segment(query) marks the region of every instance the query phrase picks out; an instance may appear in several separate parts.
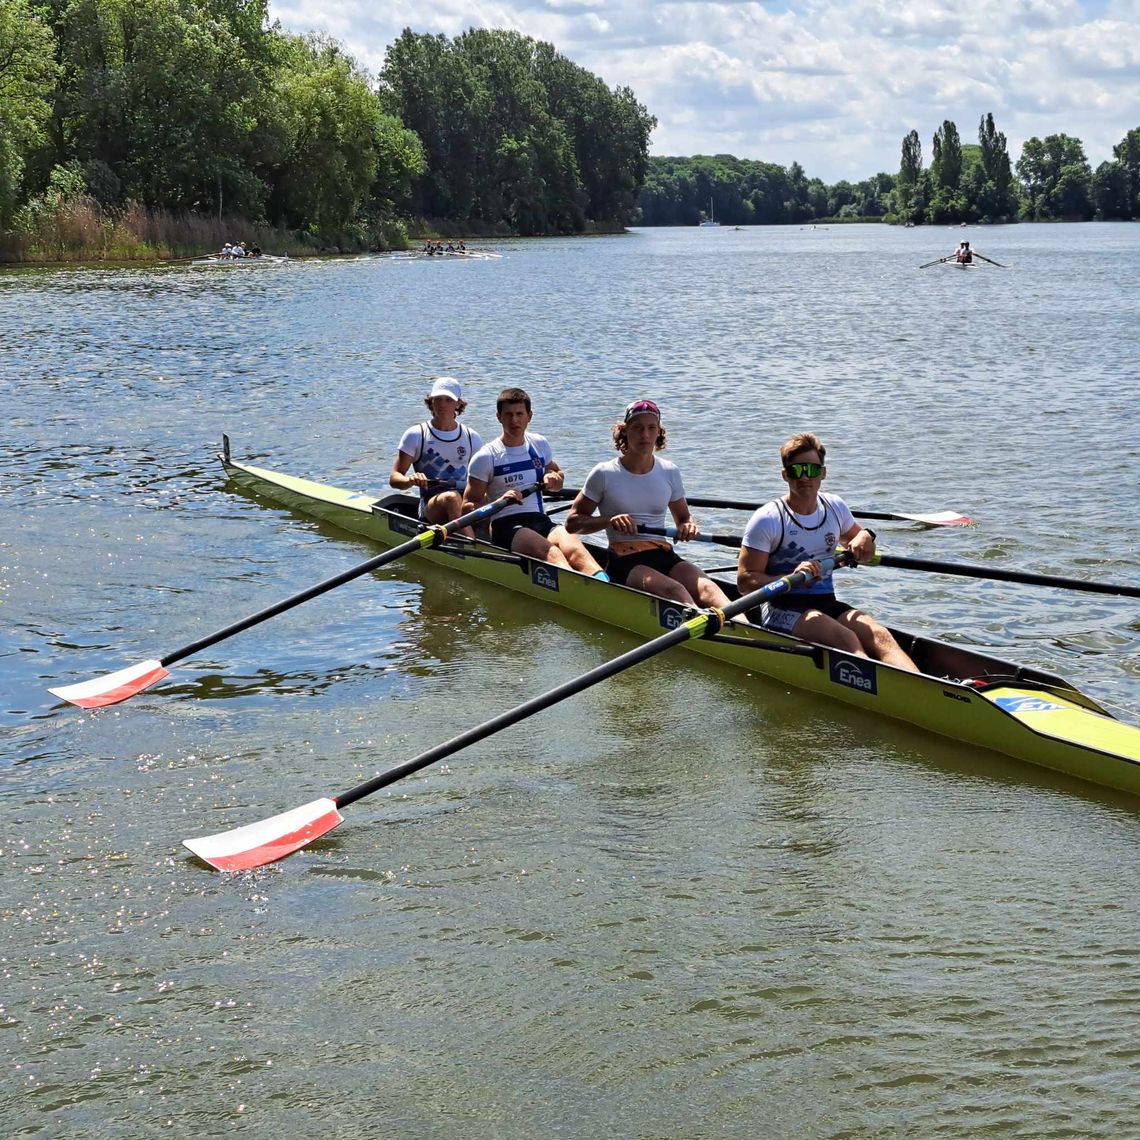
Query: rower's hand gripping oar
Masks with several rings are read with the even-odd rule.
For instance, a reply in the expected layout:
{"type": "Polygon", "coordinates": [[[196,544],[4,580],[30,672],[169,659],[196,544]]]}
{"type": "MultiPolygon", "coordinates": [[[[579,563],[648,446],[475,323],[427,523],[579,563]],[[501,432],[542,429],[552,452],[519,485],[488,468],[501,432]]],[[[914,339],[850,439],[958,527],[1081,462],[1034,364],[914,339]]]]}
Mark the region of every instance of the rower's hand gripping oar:
{"type": "MultiPolygon", "coordinates": [[[[71,685],[48,689],[54,695],[81,708],[97,708],[121,702],[151,687],[169,675],[170,665],[309,600],[416,551],[440,545],[460,529],[477,524],[492,516],[516,500],[510,492],[446,524],[433,526],[406,542],[176,650],[159,659],[151,659],[101,677],[71,685]]],[[[524,497],[534,492],[535,486],[521,491],[524,497]]]]}
{"type": "MultiPolygon", "coordinates": [[[[975,519],[950,510],[936,512],[918,513],[885,512],[853,510],[853,515],[858,518],[885,521],[899,521],[916,522],[929,527],[946,526],[975,525],[975,519]]],[[[759,502],[686,496],[687,503],[693,507],[753,511],[765,504],[759,502]]],[[[545,492],[546,498],[576,498],[581,490],[576,488],[565,488],[558,492],[545,492]]]]}
{"type": "MultiPolygon", "coordinates": [[[[189,850],[218,871],[241,871],[265,865],[300,850],[344,821],[339,810],[423,768],[590,687],[692,638],[714,636],[728,620],[761,604],[767,599],[812,579],[808,572],[795,572],[736,600],[722,610],[702,611],[670,631],[586,673],[497,716],[337,796],[323,798],[275,816],[225,832],[182,841],[189,850]]],[[[842,558],[820,560],[825,573],[840,565],[842,558]]]]}

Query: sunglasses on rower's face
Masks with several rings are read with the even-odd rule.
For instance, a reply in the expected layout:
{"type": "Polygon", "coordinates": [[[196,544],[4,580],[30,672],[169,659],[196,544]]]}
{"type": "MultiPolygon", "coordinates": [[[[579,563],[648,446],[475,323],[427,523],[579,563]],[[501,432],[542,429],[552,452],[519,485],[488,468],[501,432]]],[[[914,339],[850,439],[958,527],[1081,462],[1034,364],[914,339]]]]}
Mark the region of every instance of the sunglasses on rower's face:
{"type": "Polygon", "coordinates": [[[791,477],[796,479],[807,478],[817,478],[822,475],[824,468],[822,464],[818,463],[793,463],[785,465],[785,470],[791,477]]]}

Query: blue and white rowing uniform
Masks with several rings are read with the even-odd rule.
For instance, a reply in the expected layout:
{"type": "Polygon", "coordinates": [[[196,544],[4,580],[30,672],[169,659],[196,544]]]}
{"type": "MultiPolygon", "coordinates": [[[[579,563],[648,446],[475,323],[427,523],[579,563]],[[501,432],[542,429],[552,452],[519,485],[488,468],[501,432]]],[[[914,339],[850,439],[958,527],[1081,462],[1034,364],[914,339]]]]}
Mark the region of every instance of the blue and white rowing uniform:
{"type": "Polygon", "coordinates": [[[445,433],[434,427],[429,420],[407,428],[399,444],[399,451],[411,457],[413,470],[427,476],[435,484],[420,490],[420,518],[425,517],[427,500],[446,490],[453,489],[462,494],[467,482],[469,464],[473,456],[483,446],[479,434],[464,425],[457,425],[455,432],[445,433]]]}
{"type": "MultiPolygon", "coordinates": [[[[485,445],[472,457],[469,467],[469,477],[487,483],[487,501],[499,498],[508,490],[523,490],[540,483],[547,468],[552,461],[552,451],[546,438],[538,434],[526,433],[523,445],[507,447],[500,438],[485,445]]],[[[524,497],[522,503],[508,505],[496,515],[497,522],[514,514],[545,513],[541,492],[524,497]]]]}
{"type": "MultiPolygon", "coordinates": [[[[796,516],[782,499],[764,505],[753,514],[743,533],[742,546],[769,554],[766,573],[780,578],[793,573],[802,561],[833,558],[841,537],[855,527],[855,519],[845,502],[840,498],[819,494],[816,510],[809,516],[796,516]]],[[[829,570],[820,578],[794,588],[781,597],[834,596],[832,574],[829,570]]],[[[777,607],[781,600],[779,596],[771,600],[777,607]]]]}

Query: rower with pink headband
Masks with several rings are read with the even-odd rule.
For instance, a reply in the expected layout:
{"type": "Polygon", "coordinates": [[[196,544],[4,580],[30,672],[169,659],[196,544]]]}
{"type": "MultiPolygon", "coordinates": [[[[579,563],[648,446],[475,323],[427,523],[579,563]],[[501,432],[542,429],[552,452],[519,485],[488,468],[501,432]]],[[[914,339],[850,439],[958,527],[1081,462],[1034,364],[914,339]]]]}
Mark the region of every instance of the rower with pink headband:
{"type": "Polygon", "coordinates": [[[610,433],[619,456],[592,468],[564,523],[568,532],[586,534],[606,530],[609,547],[606,569],[612,581],[686,605],[723,608],[730,601],[722,590],[695,565],[678,556],[667,538],[641,533],[640,527],[665,527],[667,510],[672,517],[678,541],[690,540],[700,532],[688,508],[681,474],[676,465],[658,454],[666,445],[667,437],[658,405],[650,399],[632,401],[610,433]]]}

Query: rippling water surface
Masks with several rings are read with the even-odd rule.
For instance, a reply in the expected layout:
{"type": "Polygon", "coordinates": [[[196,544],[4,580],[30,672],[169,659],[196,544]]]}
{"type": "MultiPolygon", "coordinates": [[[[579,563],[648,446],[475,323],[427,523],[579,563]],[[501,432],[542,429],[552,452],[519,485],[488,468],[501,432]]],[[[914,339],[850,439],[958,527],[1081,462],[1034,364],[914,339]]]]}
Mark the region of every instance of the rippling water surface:
{"type": "MultiPolygon", "coordinates": [[[[44,691],[168,651],[369,556],[366,543],[234,494],[213,457],[225,430],[242,457],[361,489],[382,490],[401,429],[419,417],[427,377],[446,372],[464,381],[470,423],[491,437],[498,388],[521,383],[573,484],[608,453],[608,425],[632,397],[658,399],[690,493],[764,499],[778,492],[778,444],[795,429],[817,430],[829,445],[830,488],[865,510],[959,509],[982,520],[979,528],[927,531],[884,523],[879,544],[893,553],[1135,583],[1139,479],[1140,227],[1090,225],[971,230],[972,242],[1009,269],[915,268],[953,248],[959,232],[874,227],[638,232],[607,239],[501,243],[499,260],[350,260],[220,268],[18,270],[0,273],[0,511],[0,876],[0,1025],[7,1063],[0,1105],[8,1136],[130,1138],[157,1135],[796,1137],[1119,1137],[1135,1134],[1140,1089],[1137,802],[700,661],[667,654],[347,809],[345,825],[304,852],[259,873],[220,877],[189,858],[179,842],[336,793],[629,647],[624,634],[414,563],[395,565],[202,653],[145,696],[94,714],[61,705],[44,691]]],[[[871,569],[845,579],[844,594],[896,623],[1063,674],[1130,721],[1140,708],[1140,622],[1135,601],[871,569]]],[[[744,515],[704,513],[705,529],[740,527],[744,515]]]]}

